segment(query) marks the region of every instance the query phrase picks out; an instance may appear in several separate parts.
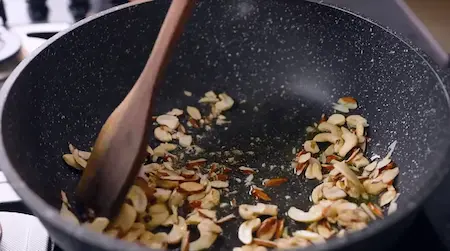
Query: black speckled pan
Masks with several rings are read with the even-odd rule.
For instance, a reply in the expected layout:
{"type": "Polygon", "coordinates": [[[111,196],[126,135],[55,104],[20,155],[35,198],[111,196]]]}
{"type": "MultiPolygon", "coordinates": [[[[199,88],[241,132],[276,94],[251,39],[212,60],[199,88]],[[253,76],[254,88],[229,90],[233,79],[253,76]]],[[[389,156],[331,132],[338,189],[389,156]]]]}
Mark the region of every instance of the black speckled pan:
{"type": "MultiPolygon", "coordinates": [[[[248,165],[260,169],[256,182],[268,177],[288,175],[292,147],[299,147],[304,139],[304,129],[324,113],[331,114],[331,103],[346,94],[357,98],[361,107],[356,111],[368,118],[372,139],[369,152],[385,155],[390,142],[399,141],[393,157],[402,170],[397,186],[401,194],[398,211],[384,220],[375,222],[367,229],[306,250],[381,250],[389,246],[408,225],[417,209],[447,173],[448,167],[444,161],[448,149],[450,116],[449,98],[441,80],[422,54],[382,27],[345,11],[313,3],[290,0],[206,0],[200,1],[168,71],[167,81],[158,91],[155,103],[155,115],[171,108],[195,104],[203,93],[210,90],[225,91],[239,103],[225,115],[233,121],[227,128],[217,126],[197,143],[209,151],[237,149],[255,152],[255,156],[246,158],[248,165]],[[183,90],[194,92],[192,97],[185,97],[183,90]],[[269,165],[276,165],[272,172],[269,165]]],[[[0,149],[1,167],[14,188],[45,225],[56,242],[67,251],[94,250],[144,250],[138,246],[115,240],[66,223],[58,215],[60,190],[73,191],[80,174],[67,167],[61,159],[69,141],[81,148],[89,148],[104,121],[126,94],[142,69],[170,2],[160,0],[146,3],[125,5],[79,22],[69,30],[56,36],[18,66],[1,91],[1,140],[0,149]]],[[[283,211],[292,205],[305,209],[309,205],[308,196],[316,183],[298,178],[268,192],[283,211]]],[[[224,224],[225,233],[219,239],[213,250],[228,250],[241,245],[237,238],[236,230],[240,220],[224,224]]],[[[237,188],[236,200],[240,203],[253,201],[243,186],[232,182],[231,186],[237,188]]],[[[290,229],[296,229],[295,223],[289,221],[290,229]]]]}

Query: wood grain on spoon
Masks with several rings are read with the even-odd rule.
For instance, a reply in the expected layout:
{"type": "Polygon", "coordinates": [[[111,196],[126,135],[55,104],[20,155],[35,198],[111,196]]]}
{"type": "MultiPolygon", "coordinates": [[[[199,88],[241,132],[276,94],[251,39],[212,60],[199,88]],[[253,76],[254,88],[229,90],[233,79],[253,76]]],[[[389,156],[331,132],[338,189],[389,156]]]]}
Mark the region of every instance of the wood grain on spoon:
{"type": "Polygon", "coordinates": [[[103,126],[95,142],[93,151],[76,190],[77,197],[88,207],[94,209],[97,215],[109,217],[114,216],[123,201],[139,170],[145,158],[149,129],[151,122],[151,103],[154,87],[162,81],[167,64],[181,34],[184,26],[191,14],[196,0],[173,0],[161,28],[150,56],[140,76],[134,86],[122,102],[113,112],[103,126]]]}

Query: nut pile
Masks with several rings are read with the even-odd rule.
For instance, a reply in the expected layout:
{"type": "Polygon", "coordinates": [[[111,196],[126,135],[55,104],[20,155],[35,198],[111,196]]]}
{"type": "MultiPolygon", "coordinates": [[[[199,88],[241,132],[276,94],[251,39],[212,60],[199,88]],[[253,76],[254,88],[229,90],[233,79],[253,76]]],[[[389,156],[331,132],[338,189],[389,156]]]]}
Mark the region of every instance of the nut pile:
{"type": "MultiPolygon", "coordinates": [[[[278,205],[264,204],[272,200],[264,189],[256,186],[252,181],[257,170],[242,165],[237,171],[247,175],[243,185],[250,187],[250,194],[262,203],[237,205],[235,200],[230,201],[231,207],[237,207],[242,222],[236,234],[244,246],[233,249],[239,251],[266,250],[270,248],[287,249],[307,246],[323,242],[330,238],[367,227],[370,221],[383,217],[383,207],[388,207],[388,214],[396,211],[398,194],[392,184],[400,171],[391,158],[396,142],[389,147],[389,152],[384,158],[370,161],[365,155],[366,146],[370,140],[367,136],[368,121],[360,115],[346,115],[337,113],[326,118],[324,114],[319,122],[307,128],[308,139],[292,161],[293,177],[303,174],[308,179],[321,181],[314,189],[310,197],[313,204],[306,212],[293,206],[286,212],[279,212],[278,205]],[[284,214],[294,221],[308,224],[307,228],[289,232],[286,219],[282,218],[284,214]]],[[[93,230],[120,239],[141,244],[150,248],[178,248],[182,250],[201,250],[210,248],[222,232],[221,224],[237,217],[233,214],[220,213],[225,198],[236,191],[229,188],[230,168],[222,163],[211,163],[205,158],[188,159],[186,155],[203,151],[200,147],[194,144],[194,138],[187,128],[210,130],[213,125],[224,125],[230,123],[222,113],[233,106],[234,100],[224,93],[217,95],[210,90],[198,101],[211,107],[209,115],[203,116],[198,108],[188,105],[184,111],[176,108],[165,114],[155,117],[154,137],[161,142],[156,148],[147,147],[148,161],[142,167],[117,217],[111,220],[91,215],[82,225],[93,230]],[[171,231],[163,231],[165,227],[171,231]]],[[[70,154],[63,155],[64,161],[70,166],[82,171],[86,166],[90,153],[76,148],[69,144],[70,154]]],[[[343,97],[333,106],[335,110],[345,113],[357,108],[356,100],[350,97],[343,97]]],[[[80,224],[63,191],[61,214],[76,224],[80,224]]],[[[264,179],[263,187],[277,187],[289,180],[283,177],[264,179]]]]}

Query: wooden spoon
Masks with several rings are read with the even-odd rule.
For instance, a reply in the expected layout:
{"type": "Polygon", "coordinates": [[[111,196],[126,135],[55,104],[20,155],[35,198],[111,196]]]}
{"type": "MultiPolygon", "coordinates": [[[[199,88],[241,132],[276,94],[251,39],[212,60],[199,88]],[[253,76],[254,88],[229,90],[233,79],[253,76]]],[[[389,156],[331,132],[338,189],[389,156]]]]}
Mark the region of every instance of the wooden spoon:
{"type": "Polygon", "coordinates": [[[173,0],[171,4],[149,58],[138,80],[125,98],[109,117],[103,126],[95,142],[93,150],[76,191],[77,198],[83,202],[85,206],[94,210],[98,216],[113,217],[117,212],[134,180],[146,156],[146,149],[151,121],[151,104],[153,91],[156,85],[162,81],[167,64],[181,34],[184,26],[191,14],[196,0],[173,0]]]}

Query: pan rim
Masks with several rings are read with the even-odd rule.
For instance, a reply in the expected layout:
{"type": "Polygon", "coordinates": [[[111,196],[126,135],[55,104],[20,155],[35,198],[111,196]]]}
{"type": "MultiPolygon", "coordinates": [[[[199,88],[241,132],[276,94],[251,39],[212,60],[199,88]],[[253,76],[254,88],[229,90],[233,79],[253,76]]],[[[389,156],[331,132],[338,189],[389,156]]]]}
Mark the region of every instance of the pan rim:
{"type": "MultiPolygon", "coordinates": [[[[113,250],[124,250],[141,251],[150,250],[147,248],[143,248],[138,245],[124,242],[73,224],[66,224],[66,220],[59,216],[59,212],[45,201],[26,185],[14,168],[6,152],[2,132],[0,135],[0,161],[1,167],[11,185],[21,198],[27,198],[22,201],[35,213],[47,222],[51,223],[51,227],[64,232],[73,236],[77,239],[96,247],[113,250]]],[[[450,168],[446,168],[435,172],[428,178],[435,181],[427,184],[429,189],[420,189],[417,193],[414,202],[407,203],[394,214],[386,218],[379,224],[375,224],[361,231],[346,235],[342,238],[335,238],[322,245],[312,246],[301,249],[306,251],[311,250],[327,250],[341,248],[347,245],[356,243],[380,232],[405,218],[417,209],[423,202],[436,188],[448,174],[450,168]]],[[[3,118],[4,112],[4,108],[8,95],[16,80],[31,61],[41,52],[56,40],[83,25],[89,22],[100,18],[107,14],[143,4],[149,4],[152,0],[124,4],[101,12],[76,23],[64,31],[59,33],[48,40],[18,65],[5,82],[0,91],[0,118],[3,118]]],[[[415,52],[431,70],[434,74],[446,98],[448,107],[450,107],[450,99],[445,85],[435,69],[430,63],[421,49],[416,48],[409,42],[392,31],[365,17],[345,9],[328,4],[307,1],[311,4],[316,4],[341,11],[354,16],[368,22],[373,25],[378,27],[398,39],[415,52]]],[[[0,122],[0,130],[3,131],[3,124],[0,122]]],[[[444,150],[448,153],[449,149],[444,150]]]]}

